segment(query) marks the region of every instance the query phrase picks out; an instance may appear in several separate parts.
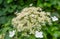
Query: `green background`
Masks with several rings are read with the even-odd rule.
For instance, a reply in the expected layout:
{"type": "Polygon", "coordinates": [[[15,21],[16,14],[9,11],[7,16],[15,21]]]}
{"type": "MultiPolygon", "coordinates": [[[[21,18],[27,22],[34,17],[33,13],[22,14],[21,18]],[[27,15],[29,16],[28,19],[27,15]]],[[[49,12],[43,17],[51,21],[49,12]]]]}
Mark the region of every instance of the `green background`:
{"type": "Polygon", "coordinates": [[[47,24],[45,24],[47,25],[42,27],[42,31],[44,32],[44,38],[42,39],[60,39],[60,4],[60,0],[0,0],[0,34],[5,33],[6,34],[5,39],[38,39],[40,38],[36,38],[34,37],[36,36],[32,35],[29,37],[22,37],[20,33],[17,33],[18,37],[17,35],[17,38],[9,38],[8,33],[8,31],[14,29],[12,25],[11,26],[11,22],[12,18],[16,16],[14,13],[17,11],[18,12],[20,12],[23,8],[27,7],[31,7],[29,6],[32,2],[33,6],[38,7],[40,7],[44,10],[42,11],[46,11],[47,13],[47,11],[51,12],[51,16],[57,16],[59,19],[58,21],[52,23],[54,24],[50,26],[47,24]]]}

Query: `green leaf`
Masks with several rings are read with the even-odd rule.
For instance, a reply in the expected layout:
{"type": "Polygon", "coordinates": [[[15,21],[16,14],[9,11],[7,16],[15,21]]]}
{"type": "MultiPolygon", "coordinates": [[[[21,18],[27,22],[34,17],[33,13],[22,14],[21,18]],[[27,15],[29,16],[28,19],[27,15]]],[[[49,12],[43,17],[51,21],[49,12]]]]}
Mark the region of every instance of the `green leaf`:
{"type": "Polygon", "coordinates": [[[2,29],[2,33],[6,33],[8,31],[6,30],[12,29],[10,27],[6,27],[2,29]]]}
{"type": "Polygon", "coordinates": [[[58,0],[52,0],[50,1],[52,5],[56,5],[58,0]]]}
{"type": "Polygon", "coordinates": [[[6,33],[4,39],[12,39],[9,37],[9,33],[6,33]]]}
{"type": "Polygon", "coordinates": [[[14,9],[18,6],[16,5],[11,6],[12,9],[14,9]]]}
{"type": "Polygon", "coordinates": [[[51,4],[49,3],[44,3],[44,6],[47,7],[51,7],[51,4]]]}
{"type": "Polygon", "coordinates": [[[59,10],[60,10],[60,6],[55,7],[59,10]]]}
{"type": "Polygon", "coordinates": [[[44,35],[44,39],[47,39],[47,33],[42,34],[44,35]]]}
{"type": "Polygon", "coordinates": [[[10,3],[14,0],[7,0],[7,3],[10,3]]]}
{"type": "Polygon", "coordinates": [[[0,16],[7,14],[2,10],[0,10],[0,16]]]}
{"type": "MultiPolygon", "coordinates": [[[[24,1],[23,0],[19,0],[19,2],[21,6],[24,5],[24,1]]],[[[29,0],[29,1],[30,1],[31,0],[29,0]]]]}
{"type": "Polygon", "coordinates": [[[3,0],[0,0],[0,4],[1,4],[3,0]]]}
{"type": "Polygon", "coordinates": [[[41,3],[42,1],[41,0],[37,0],[37,6],[41,6],[42,8],[43,4],[41,3]]]}
{"type": "Polygon", "coordinates": [[[57,27],[53,27],[52,26],[51,31],[57,31],[59,29],[57,27]]]}
{"type": "Polygon", "coordinates": [[[15,10],[17,6],[15,5],[11,6],[8,10],[8,12],[12,13],[13,11],[14,13],[14,9],[15,10]]]}
{"type": "Polygon", "coordinates": [[[3,17],[0,17],[0,24],[3,24],[7,22],[7,20],[5,16],[1,16],[3,17]]]}
{"type": "Polygon", "coordinates": [[[53,33],[54,37],[60,37],[60,31],[55,31],[54,35],[53,33]]]}
{"type": "Polygon", "coordinates": [[[33,35],[30,35],[29,39],[35,39],[37,38],[33,35]]]}

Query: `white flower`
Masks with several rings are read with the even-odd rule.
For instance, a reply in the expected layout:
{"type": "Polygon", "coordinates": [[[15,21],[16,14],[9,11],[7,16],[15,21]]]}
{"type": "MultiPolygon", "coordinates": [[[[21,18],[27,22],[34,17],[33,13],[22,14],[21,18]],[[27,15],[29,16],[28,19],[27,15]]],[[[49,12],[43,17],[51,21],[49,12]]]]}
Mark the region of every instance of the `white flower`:
{"type": "Polygon", "coordinates": [[[35,33],[35,37],[38,38],[43,38],[43,32],[40,32],[36,31],[35,33]]]}
{"type": "Polygon", "coordinates": [[[52,21],[57,21],[59,19],[55,16],[50,18],[52,18],[52,21]]]}
{"type": "Polygon", "coordinates": [[[32,3],[28,6],[32,6],[33,4],[32,3]]]}
{"type": "Polygon", "coordinates": [[[34,17],[36,15],[33,14],[30,16],[34,17]]]}
{"type": "Polygon", "coordinates": [[[9,37],[13,37],[15,34],[15,30],[11,31],[9,31],[9,37]]]}

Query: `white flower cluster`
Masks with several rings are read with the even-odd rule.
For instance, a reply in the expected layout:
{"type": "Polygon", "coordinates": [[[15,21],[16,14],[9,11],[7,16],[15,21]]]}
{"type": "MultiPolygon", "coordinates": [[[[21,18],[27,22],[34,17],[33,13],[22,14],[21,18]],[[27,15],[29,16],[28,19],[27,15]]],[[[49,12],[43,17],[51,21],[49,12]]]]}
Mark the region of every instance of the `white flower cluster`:
{"type": "Polygon", "coordinates": [[[48,24],[51,24],[51,20],[50,16],[49,18],[50,14],[49,12],[42,11],[40,7],[26,7],[28,8],[24,8],[21,12],[16,15],[18,16],[12,19],[12,24],[16,29],[17,27],[17,29],[19,32],[24,31],[27,33],[28,31],[30,34],[34,34],[36,30],[39,31],[41,30],[41,26],[44,25],[45,25],[46,21],[48,24]]]}

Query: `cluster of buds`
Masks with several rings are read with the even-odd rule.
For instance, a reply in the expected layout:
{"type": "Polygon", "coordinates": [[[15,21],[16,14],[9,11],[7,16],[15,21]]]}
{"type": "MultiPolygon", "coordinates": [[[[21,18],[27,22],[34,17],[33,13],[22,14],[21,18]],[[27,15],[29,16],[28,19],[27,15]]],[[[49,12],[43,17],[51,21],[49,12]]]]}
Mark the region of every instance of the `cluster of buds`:
{"type": "Polygon", "coordinates": [[[39,31],[40,31],[42,26],[44,26],[47,22],[50,26],[51,22],[50,13],[49,12],[41,11],[43,10],[39,7],[28,7],[24,8],[21,12],[16,14],[18,16],[12,19],[12,24],[19,32],[24,31],[27,33],[28,31],[30,34],[34,34],[36,30],[39,31]]]}

